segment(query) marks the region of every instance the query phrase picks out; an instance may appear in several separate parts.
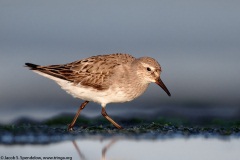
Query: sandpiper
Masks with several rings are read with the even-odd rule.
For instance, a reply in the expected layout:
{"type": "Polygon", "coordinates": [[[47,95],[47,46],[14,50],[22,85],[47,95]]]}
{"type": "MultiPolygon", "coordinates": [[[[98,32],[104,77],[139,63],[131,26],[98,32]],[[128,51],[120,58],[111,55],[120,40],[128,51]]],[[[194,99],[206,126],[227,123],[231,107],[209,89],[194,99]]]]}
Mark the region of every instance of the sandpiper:
{"type": "Polygon", "coordinates": [[[43,66],[29,63],[25,63],[25,65],[35,72],[43,76],[53,80],[60,85],[62,89],[63,89],[74,97],[82,99],[84,101],[79,108],[72,122],[68,126],[68,130],[71,131],[82,109],[91,101],[100,104],[102,108],[101,114],[116,127],[121,130],[122,127],[109,117],[105,109],[106,105],[110,103],[120,103],[130,101],[136,98],[142,94],[152,82],[158,85],[170,96],[172,96],[160,78],[160,75],[162,71],[160,64],[154,59],[150,57],[144,57],[136,58],[128,54],[116,53],[117,54],[102,55],[94,56],[67,64],[43,66]]]}

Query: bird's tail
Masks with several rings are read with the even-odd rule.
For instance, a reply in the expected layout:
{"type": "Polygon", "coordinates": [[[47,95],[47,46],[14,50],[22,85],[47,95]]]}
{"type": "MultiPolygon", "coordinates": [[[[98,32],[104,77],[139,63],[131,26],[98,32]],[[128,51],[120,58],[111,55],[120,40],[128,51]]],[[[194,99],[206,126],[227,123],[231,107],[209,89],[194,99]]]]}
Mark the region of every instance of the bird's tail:
{"type": "Polygon", "coordinates": [[[30,63],[25,63],[25,67],[27,67],[31,70],[37,70],[39,66],[39,65],[34,64],[30,63]]]}

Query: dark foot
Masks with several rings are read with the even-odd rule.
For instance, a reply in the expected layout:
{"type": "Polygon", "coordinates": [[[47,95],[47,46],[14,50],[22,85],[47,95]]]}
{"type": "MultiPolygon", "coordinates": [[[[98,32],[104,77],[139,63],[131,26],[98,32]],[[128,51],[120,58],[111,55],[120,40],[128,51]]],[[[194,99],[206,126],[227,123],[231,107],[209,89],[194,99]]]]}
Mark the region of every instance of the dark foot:
{"type": "Polygon", "coordinates": [[[122,129],[120,130],[124,129],[124,128],[120,126],[118,129],[122,129]]]}
{"type": "Polygon", "coordinates": [[[72,127],[69,123],[68,125],[68,126],[67,130],[70,132],[73,131],[73,125],[72,127]]]}

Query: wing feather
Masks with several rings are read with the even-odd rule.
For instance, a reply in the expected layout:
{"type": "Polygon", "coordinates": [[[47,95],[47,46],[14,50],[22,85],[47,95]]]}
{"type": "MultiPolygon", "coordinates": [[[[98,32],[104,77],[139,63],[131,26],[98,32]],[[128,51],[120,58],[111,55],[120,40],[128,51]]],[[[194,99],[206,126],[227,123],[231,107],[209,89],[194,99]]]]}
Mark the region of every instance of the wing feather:
{"type": "Polygon", "coordinates": [[[35,69],[31,68],[33,70],[37,70],[46,74],[48,74],[55,77],[66,80],[73,83],[75,85],[80,85],[94,88],[98,90],[104,90],[109,88],[109,84],[111,83],[110,78],[110,77],[114,75],[115,69],[116,67],[120,65],[124,65],[130,63],[135,60],[135,58],[129,54],[125,54],[117,53],[118,54],[103,55],[95,56],[70,63],[62,65],[58,65],[40,66],[36,65],[35,69]]]}

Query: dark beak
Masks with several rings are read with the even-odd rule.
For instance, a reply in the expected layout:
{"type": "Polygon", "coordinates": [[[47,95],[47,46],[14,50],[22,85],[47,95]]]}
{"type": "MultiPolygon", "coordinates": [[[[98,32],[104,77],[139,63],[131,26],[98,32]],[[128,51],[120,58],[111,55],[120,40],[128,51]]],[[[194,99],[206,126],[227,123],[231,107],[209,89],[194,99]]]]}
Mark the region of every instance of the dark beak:
{"type": "Polygon", "coordinates": [[[169,96],[171,96],[171,93],[170,93],[165,85],[159,77],[158,81],[157,79],[155,83],[159,85],[168,95],[169,96]]]}

